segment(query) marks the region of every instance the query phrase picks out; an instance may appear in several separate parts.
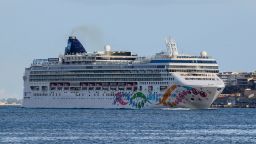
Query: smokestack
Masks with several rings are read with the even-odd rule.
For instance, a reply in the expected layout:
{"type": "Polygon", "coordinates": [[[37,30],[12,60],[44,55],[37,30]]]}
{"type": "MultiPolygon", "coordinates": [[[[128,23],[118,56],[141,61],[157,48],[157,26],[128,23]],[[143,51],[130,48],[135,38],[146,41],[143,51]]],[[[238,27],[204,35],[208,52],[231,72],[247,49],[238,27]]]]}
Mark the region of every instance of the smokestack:
{"type": "Polygon", "coordinates": [[[67,47],[65,49],[65,55],[74,55],[78,53],[87,53],[85,49],[78,39],[77,40],[76,36],[69,36],[68,43],[67,42],[67,47]]]}

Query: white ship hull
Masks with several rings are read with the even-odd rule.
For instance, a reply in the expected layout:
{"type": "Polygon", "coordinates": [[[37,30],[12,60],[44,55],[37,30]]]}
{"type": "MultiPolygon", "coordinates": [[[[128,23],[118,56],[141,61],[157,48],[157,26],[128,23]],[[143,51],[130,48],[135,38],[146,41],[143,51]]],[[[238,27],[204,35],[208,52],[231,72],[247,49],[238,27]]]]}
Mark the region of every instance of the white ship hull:
{"type": "Polygon", "coordinates": [[[138,91],[134,92],[130,91],[90,91],[92,92],[80,91],[73,92],[69,91],[56,91],[47,93],[43,96],[32,96],[28,98],[24,98],[23,103],[23,107],[32,108],[123,108],[127,109],[156,108],[171,108],[169,107],[178,108],[183,108],[204,109],[209,108],[213,102],[222,91],[224,87],[196,87],[186,86],[172,85],[165,92],[158,92],[138,91]]]}

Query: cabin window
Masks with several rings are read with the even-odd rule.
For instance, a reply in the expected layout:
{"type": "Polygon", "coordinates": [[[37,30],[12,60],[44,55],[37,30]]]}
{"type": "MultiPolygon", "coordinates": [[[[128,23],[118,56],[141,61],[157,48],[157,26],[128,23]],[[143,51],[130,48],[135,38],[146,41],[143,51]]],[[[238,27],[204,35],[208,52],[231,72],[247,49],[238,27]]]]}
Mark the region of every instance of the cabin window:
{"type": "Polygon", "coordinates": [[[56,87],[51,87],[50,90],[56,90],[56,87]]]}
{"type": "Polygon", "coordinates": [[[48,89],[48,87],[46,86],[42,86],[42,91],[47,91],[48,89]]]}
{"type": "Polygon", "coordinates": [[[39,86],[30,86],[31,90],[34,91],[39,91],[39,86]]]}
{"type": "Polygon", "coordinates": [[[132,87],[127,87],[126,90],[132,90],[132,87]]]}
{"type": "Polygon", "coordinates": [[[104,87],[101,89],[105,90],[109,90],[109,88],[108,87],[104,87]]]}
{"type": "Polygon", "coordinates": [[[96,90],[101,90],[101,87],[96,87],[96,90]]]}
{"type": "Polygon", "coordinates": [[[124,87],[118,87],[118,90],[124,90],[124,87]]]}
{"type": "Polygon", "coordinates": [[[160,86],[160,91],[163,91],[167,89],[167,86],[160,86]]]}
{"type": "Polygon", "coordinates": [[[110,90],[116,90],[116,87],[111,87],[110,90]]]}

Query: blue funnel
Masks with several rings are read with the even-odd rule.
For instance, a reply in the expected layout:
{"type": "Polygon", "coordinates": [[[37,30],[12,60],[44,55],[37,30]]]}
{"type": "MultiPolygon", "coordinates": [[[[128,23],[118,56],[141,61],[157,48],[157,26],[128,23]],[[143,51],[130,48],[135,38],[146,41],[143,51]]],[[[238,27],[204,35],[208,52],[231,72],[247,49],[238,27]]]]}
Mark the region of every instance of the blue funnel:
{"type": "Polygon", "coordinates": [[[66,48],[65,49],[65,55],[74,55],[78,53],[87,53],[85,49],[78,39],[74,36],[70,36],[68,40],[68,43],[66,48]]]}

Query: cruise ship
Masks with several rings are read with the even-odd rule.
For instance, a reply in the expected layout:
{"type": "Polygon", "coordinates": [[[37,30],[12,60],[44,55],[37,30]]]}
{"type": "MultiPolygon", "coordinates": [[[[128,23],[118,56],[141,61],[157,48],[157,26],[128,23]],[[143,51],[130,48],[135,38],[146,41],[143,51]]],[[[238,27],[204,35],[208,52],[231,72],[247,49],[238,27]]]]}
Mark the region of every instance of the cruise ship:
{"type": "Polygon", "coordinates": [[[174,39],[168,38],[165,41],[167,49],[148,57],[143,57],[129,51],[113,51],[110,45],[106,45],[103,51],[88,52],[75,36],[70,36],[64,54],[56,58],[40,59],[35,59],[29,67],[25,68],[25,72],[23,78],[24,82],[23,107],[30,108],[120,108],[131,109],[172,108],[180,108],[203,109],[209,108],[214,101],[224,89],[224,83],[217,75],[219,71],[219,67],[215,59],[211,58],[205,51],[202,51],[199,56],[180,54],[179,53],[174,39]]]}

